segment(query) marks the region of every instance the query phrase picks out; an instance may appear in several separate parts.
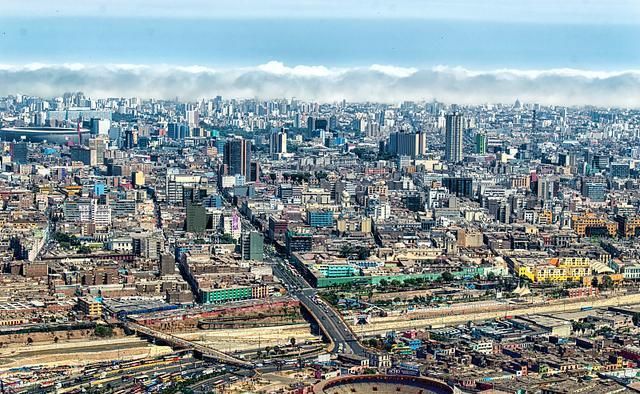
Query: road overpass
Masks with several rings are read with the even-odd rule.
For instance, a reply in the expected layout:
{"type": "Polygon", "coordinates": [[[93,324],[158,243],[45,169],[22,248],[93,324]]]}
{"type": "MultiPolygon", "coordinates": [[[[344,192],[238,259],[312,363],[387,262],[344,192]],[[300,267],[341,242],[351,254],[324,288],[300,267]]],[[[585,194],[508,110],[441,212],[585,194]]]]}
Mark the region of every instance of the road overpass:
{"type": "Polygon", "coordinates": [[[321,331],[333,344],[332,352],[337,353],[350,353],[365,357],[370,351],[359,342],[357,337],[334,308],[317,297],[318,293],[316,289],[311,287],[300,275],[296,275],[289,266],[276,256],[271,256],[273,273],[288,287],[291,294],[299,299],[302,307],[304,307],[317,322],[321,331]]]}
{"type": "Polygon", "coordinates": [[[226,364],[240,367],[253,369],[254,365],[253,364],[222,352],[200,344],[186,340],[182,338],[132,322],[124,322],[125,326],[139,335],[150,337],[168,344],[175,348],[186,349],[190,349],[202,355],[202,357],[214,360],[226,364]]]}

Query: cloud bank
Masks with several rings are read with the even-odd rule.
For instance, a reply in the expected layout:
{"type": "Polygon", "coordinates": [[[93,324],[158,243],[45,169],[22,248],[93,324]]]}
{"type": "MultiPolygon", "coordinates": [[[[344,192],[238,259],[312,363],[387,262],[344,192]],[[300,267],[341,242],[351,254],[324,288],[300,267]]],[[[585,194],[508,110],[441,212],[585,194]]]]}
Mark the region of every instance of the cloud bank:
{"type": "Polygon", "coordinates": [[[321,66],[289,66],[275,61],[254,67],[219,69],[200,66],[135,65],[33,64],[18,66],[0,64],[0,95],[21,94],[54,97],[68,91],[82,91],[92,97],[125,97],[197,99],[219,95],[231,98],[287,98],[292,97],[323,102],[333,102],[343,100],[361,102],[365,101],[395,103],[407,100],[428,100],[435,99],[449,103],[468,104],[497,103],[511,103],[516,100],[551,105],[586,105],[640,108],[640,70],[612,72],[565,69],[537,70],[520,70],[506,69],[487,71],[476,71],[458,67],[408,68],[385,65],[373,65],[368,67],[336,68],[321,66]]]}

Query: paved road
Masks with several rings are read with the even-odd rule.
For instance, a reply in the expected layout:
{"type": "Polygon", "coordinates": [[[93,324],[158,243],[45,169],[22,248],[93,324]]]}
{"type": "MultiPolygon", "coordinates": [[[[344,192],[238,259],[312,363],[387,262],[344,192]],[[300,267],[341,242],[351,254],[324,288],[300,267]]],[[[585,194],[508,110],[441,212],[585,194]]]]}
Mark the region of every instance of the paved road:
{"type": "Polygon", "coordinates": [[[291,265],[282,260],[279,256],[271,254],[267,254],[267,260],[271,262],[274,274],[287,286],[289,291],[293,296],[297,297],[307,310],[309,310],[318,323],[325,335],[331,339],[334,344],[333,353],[348,353],[363,356],[367,356],[367,351],[359,342],[357,338],[342,318],[338,312],[319,298],[317,290],[311,287],[306,280],[299,275],[291,265]]]}

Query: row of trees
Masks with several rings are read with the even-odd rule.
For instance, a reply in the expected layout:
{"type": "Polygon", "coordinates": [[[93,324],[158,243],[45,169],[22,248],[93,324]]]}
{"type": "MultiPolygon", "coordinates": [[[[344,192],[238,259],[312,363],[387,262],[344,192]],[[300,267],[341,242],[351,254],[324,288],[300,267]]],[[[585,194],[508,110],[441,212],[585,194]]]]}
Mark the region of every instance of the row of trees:
{"type": "MultiPolygon", "coordinates": [[[[266,358],[273,356],[283,355],[287,352],[284,349],[277,345],[276,345],[272,347],[267,345],[264,349],[264,353],[262,350],[258,350],[257,353],[257,357],[259,358],[268,357],[266,358]]],[[[289,341],[290,346],[294,348],[296,347],[296,339],[292,336],[289,341]]]]}

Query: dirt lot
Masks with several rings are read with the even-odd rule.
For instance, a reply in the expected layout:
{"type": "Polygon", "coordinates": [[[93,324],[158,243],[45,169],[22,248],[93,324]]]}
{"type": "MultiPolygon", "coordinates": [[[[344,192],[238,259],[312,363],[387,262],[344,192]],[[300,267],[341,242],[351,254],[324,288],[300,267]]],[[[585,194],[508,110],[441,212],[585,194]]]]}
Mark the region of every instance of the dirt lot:
{"type": "Polygon", "coordinates": [[[8,368],[33,365],[81,365],[93,362],[106,361],[117,359],[133,359],[150,357],[171,353],[171,348],[164,346],[156,346],[136,337],[127,337],[104,340],[76,341],[55,344],[37,345],[18,345],[0,348],[0,368],[8,368]]]}
{"type": "Polygon", "coordinates": [[[303,343],[305,340],[318,339],[310,333],[309,324],[296,324],[284,326],[255,328],[236,330],[232,329],[216,330],[200,330],[195,332],[175,334],[185,339],[201,342],[206,345],[224,352],[231,352],[262,348],[267,346],[284,345],[289,343],[290,338],[294,337],[297,343],[303,343]]]}

